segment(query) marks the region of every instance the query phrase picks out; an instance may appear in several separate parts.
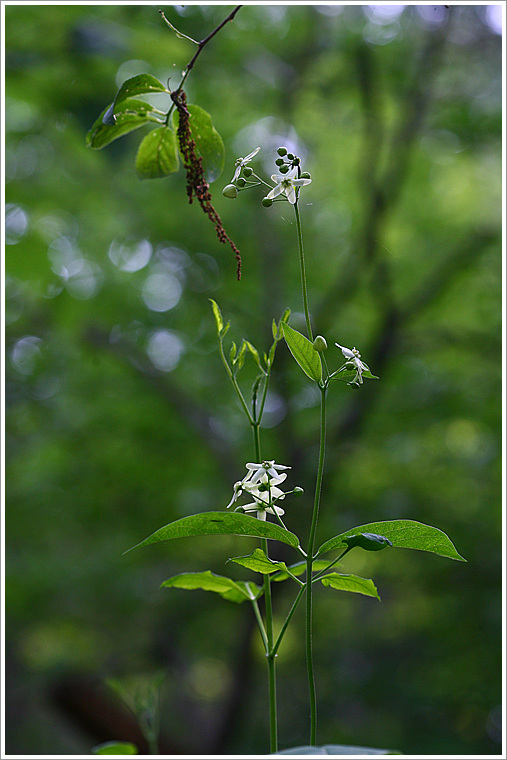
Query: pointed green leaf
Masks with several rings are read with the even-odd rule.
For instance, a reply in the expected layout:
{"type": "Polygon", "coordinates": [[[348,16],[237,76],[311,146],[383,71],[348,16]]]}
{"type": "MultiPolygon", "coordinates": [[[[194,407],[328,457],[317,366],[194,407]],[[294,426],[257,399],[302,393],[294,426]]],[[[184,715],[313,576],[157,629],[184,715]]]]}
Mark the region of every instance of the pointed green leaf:
{"type": "Polygon", "coordinates": [[[380,601],[377,589],[372,580],[359,577],[351,574],[330,573],[319,579],[324,586],[328,586],[334,589],[339,590],[357,593],[377,598],[380,601]]]}
{"type": "Polygon", "coordinates": [[[261,548],[256,548],[250,555],[232,558],[229,560],[261,574],[270,574],[281,570],[287,573],[287,567],[284,562],[278,562],[270,559],[261,548]]]}
{"type": "Polygon", "coordinates": [[[283,755],[331,755],[340,757],[344,755],[393,755],[402,754],[397,751],[384,749],[378,749],[367,747],[340,745],[326,745],[322,746],[303,746],[287,749],[273,754],[274,756],[283,755]]]}
{"type": "Polygon", "coordinates": [[[113,107],[127,99],[142,94],[158,93],[163,92],[169,93],[169,91],[160,81],[150,74],[139,74],[127,80],[122,84],[115,97],[113,107]]]}
{"type": "Polygon", "coordinates": [[[243,339],[239,352],[235,361],[235,366],[236,372],[242,369],[245,360],[246,350],[246,343],[243,339]]]}
{"type": "MultiPolygon", "coordinates": [[[[202,156],[206,179],[210,183],[214,182],[221,174],[224,168],[225,154],[225,150],[223,140],[215,128],[212,123],[211,117],[205,110],[198,106],[189,104],[188,109],[190,117],[189,124],[194,141],[201,156],[202,156]]],[[[174,127],[176,133],[179,121],[179,113],[175,110],[173,119],[174,127]]]]}
{"type": "Polygon", "coordinates": [[[218,334],[220,334],[223,328],[224,324],[222,316],[221,311],[218,305],[213,299],[209,299],[210,303],[211,303],[214,316],[217,330],[218,334]]]}
{"type": "Polygon", "coordinates": [[[322,379],[322,364],[320,355],[315,349],[310,341],[300,333],[292,328],[284,322],[282,322],[283,335],[294,358],[306,375],[319,384],[322,379]]]}
{"type": "Polygon", "coordinates": [[[138,754],[138,750],[135,744],[125,742],[111,741],[96,746],[92,749],[92,753],[98,755],[133,755],[138,754]]]}
{"type": "Polygon", "coordinates": [[[217,593],[227,600],[236,603],[241,603],[248,600],[252,601],[257,598],[262,593],[262,589],[255,584],[235,581],[227,577],[217,575],[208,570],[204,572],[200,572],[180,574],[168,579],[161,584],[161,587],[170,587],[190,590],[194,590],[198,589],[217,593]]]}
{"type": "MultiPolygon", "coordinates": [[[[293,575],[300,576],[304,574],[307,566],[304,560],[287,567],[293,575]]],[[[329,565],[329,560],[313,560],[313,569],[315,573],[323,570],[329,565]]],[[[278,582],[286,580],[290,577],[288,573],[283,571],[273,576],[270,580],[278,582]]]]}
{"type": "Polygon", "coordinates": [[[260,370],[264,373],[264,372],[258,351],[250,342],[245,340],[246,341],[244,341],[254,360],[258,366],[260,370]]]}
{"type": "Polygon", "coordinates": [[[456,560],[465,561],[456,550],[453,544],[446,534],[434,527],[410,520],[395,520],[367,524],[353,528],[327,541],[319,548],[317,555],[335,549],[347,546],[346,538],[361,533],[374,533],[385,537],[390,540],[395,548],[407,548],[430,552],[456,560]]]}
{"type": "Polygon", "coordinates": [[[156,118],[152,116],[152,106],[142,101],[134,99],[129,99],[122,102],[120,110],[116,113],[114,126],[109,123],[104,123],[104,119],[111,106],[104,110],[97,119],[88,132],[86,138],[87,146],[96,149],[100,149],[104,147],[121,136],[152,122],[157,122],[156,118]]]}
{"type": "Polygon", "coordinates": [[[165,177],[178,170],[179,164],[179,157],[174,132],[169,128],[164,126],[153,130],[144,137],[139,147],[136,160],[136,168],[138,175],[141,179],[153,179],[165,177]]]}
{"type": "Polygon", "coordinates": [[[280,541],[294,547],[300,545],[297,536],[278,525],[270,522],[257,519],[248,515],[236,512],[207,512],[188,516],[175,521],[159,529],[140,543],[126,551],[171,539],[202,535],[224,534],[265,538],[280,541]]]}

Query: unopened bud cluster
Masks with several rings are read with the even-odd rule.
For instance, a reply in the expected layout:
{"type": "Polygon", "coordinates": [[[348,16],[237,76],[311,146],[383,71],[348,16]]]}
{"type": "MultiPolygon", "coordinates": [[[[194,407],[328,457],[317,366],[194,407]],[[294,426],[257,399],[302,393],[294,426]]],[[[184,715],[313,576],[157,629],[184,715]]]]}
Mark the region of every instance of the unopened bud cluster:
{"type": "MultiPolygon", "coordinates": [[[[286,147],[281,146],[277,150],[277,156],[275,163],[278,173],[272,175],[271,180],[275,184],[261,202],[266,208],[272,205],[274,199],[287,200],[293,205],[297,203],[300,187],[311,183],[310,173],[301,171],[301,158],[288,151],[286,147]]],[[[270,186],[266,182],[256,175],[252,167],[247,165],[257,154],[261,148],[257,148],[245,158],[239,157],[235,163],[236,167],[231,182],[223,188],[223,195],[228,198],[235,199],[240,191],[262,184],[270,186]]]]}

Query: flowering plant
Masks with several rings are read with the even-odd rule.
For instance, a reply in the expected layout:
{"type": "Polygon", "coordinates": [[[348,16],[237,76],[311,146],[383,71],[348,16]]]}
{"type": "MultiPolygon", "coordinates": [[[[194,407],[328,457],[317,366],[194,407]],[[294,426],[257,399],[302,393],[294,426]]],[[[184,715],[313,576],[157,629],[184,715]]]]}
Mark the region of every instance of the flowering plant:
{"type": "MultiPolygon", "coordinates": [[[[230,328],[215,300],[210,299],[215,323],[219,355],[252,432],[255,463],[246,462],[246,475],[232,485],[232,500],[218,510],[190,515],[165,525],[143,540],[138,547],[185,537],[221,534],[260,539],[260,543],[249,555],[233,557],[228,560],[256,574],[256,580],[238,580],[206,571],[174,575],[161,585],[166,588],[199,589],[214,592],[231,603],[251,603],[266,656],[268,688],[269,746],[271,754],[278,752],[276,677],[275,663],[282,640],[301,601],[305,600],[306,639],[305,644],[310,718],[308,754],[340,754],[341,746],[317,748],[317,702],[313,657],[313,596],[316,585],[380,599],[373,580],[333,570],[353,548],[368,551],[403,548],[426,551],[456,560],[463,560],[450,540],[440,529],[410,519],[386,520],[352,527],[316,546],[316,534],[321,503],[326,451],[327,394],[337,380],[359,389],[366,379],[377,380],[357,349],[335,344],[346,361],[330,371],[326,357],[327,341],[321,334],[314,335],[309,303],[299,194],[313,182],[309,173],[302,170],[301,159],[283,145],[278,148],[271,184],[256,173],[251,164],[261,151],[260,146],[235,161],[231,182],[223,188],[224,197],[236,200],[242,191],[259,187],[269,188],[261,203],[267,209],[275,203],[288,203],[294,214],[301,278],[301,297],[307,335],[290,325],[291,310],[286,308],[279,320],[272,319],[272,346],[263,353],[245,339],[226,348],[225,340],[230,328]],[[320,397],[320,436],[313,496],[306,533],[301,539],[285,523],[285,505],[290,516],[288,495],[298,497],[304,492],[299,486],[283,491],[291,467],[263,457],[261,426],[269,381],[274,367],[278,345],[283,342],[320,397]],[[272,588],[273,581],[290,581],[296,584],[293,602],[279,630],[275,634],[272,588]],[[247,354],[253,359],[258,372],[247,398],[238,380],[247,354]],[[277,558],[277,542],[287,545],[296,554],[291,565],[277,558]]],[[[204,164],[215,165],[210,176],[218,176],[216,165],[222,162],[223,145],[212,127],[210,117],[197,106],[187,106],[182,86],[203,46],[239,11],[239,5],[222,24],[202,41],[187,68],[179,87],[172,93],[151,76],[141,74],[121,87],[113,103],[91,129],[90,146],[101,147],[122,134],[130,123],[127,118],[136,107],[139,119],[141,105],[124,105],[134,94],[169,91],[175,112],[173,130],[169,126],[171,110],[162,118],[162,131],[141,145],[138,161],[141,176],[161,176],[177,169],[179,148],[185,167],[189,202],[195,197],[214,225],[220,241],[229,243],[236,256],[239,278],[241,261],[238,248],[229,238],[212,203],[204,164]]],[[[347,747],[347,754],[382,753],[387,751],[347,747]]],[[[161,114],[142,106],[149,119],[161,123],[161,114]]],[[[285,751],[302,754],[300,749],[285,751]]]]}

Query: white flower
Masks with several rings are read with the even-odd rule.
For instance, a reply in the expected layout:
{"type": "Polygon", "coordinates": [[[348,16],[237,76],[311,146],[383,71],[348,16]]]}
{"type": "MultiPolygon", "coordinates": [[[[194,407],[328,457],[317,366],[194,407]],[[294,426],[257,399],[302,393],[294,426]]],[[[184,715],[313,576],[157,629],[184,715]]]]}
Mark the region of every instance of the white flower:
{"type": "Polygon", "coordinates": [[[247,463],[247,474],[242,481],[236,482],[233,487],[233,496],[227,508],[231,507],[243,493],[247,494],[253,501],[243,506],[236,508],[246,512],[256,512],[259,519],[266,520],[266,513],[284,515],[284,510],[274,504],[275,502],[284,498],[286,494],[278,486],[285,481],[287,474],[278,472],[290,468],[286,466],[277,464],[272,460],[268,460],[261,463],[247,463]]]}
{"type": "Polygon", "coordinates": [[[231,184],[235,182],[235,181],[239,176],[243,167],[252,160],[255,155],[260,151],[260,147],[258,147],[244,158],[241,157],[237,159],[235,163],[236,167],[233,177],[231,181],[231,184]]]}
{"type": "Polygon", "coordinates": [[[294,167],[291,171],[283,175],[277,174],[273,174],[271,178],[273,182],[277,183],[275,187],[267,194],[266,198],[271,200],[281,194],[285,195],[290,203],[294,205],[296,202],[296,189],[300,187],[311,183],[311,178],[297,178],[297,167],[294,167]]]}
{"type": "Polygon", "coordinates": [[[261,464],[253,463],[247,463],[246,466],[247,470],[249,471],[242,482],[244,483],[249,481],[254,484],[267,474],[271,480],[281,477],[280,483],[285,479],[286,475],[278,476],[277,470],[283,470],[290,469],[290,467],[278,464],[276,464],[274,460],[264,460],[261,464]]]}
{"type": "MultiPolygon", "coordinates": [[[[283,515],[285,511],[274,503],[278,500],[285,498],[285,493],[274,484],[273,480],[264,475],[256,485],[248,483],[244,484],[244,491],[255,500],[243,506],[240,509],[245,512],[256,512],[259,519],[266,520],[266,513],[283,515]]],[[[276,479],[279,483],[286,479],[286,473],[276,479]]]]}
{"type": "Polygon", "coordinates": [[[363,383],[362,372],[370,372],[369,368],[361,359],[361,355],[356,348],[350,349],[344,347],[337,343],[334,344],[341,349],[343,355],[347,361],[347,364],[352,364],[356,371],[356,374],[349,384],[354,384],[359,385],[363,383]]]}

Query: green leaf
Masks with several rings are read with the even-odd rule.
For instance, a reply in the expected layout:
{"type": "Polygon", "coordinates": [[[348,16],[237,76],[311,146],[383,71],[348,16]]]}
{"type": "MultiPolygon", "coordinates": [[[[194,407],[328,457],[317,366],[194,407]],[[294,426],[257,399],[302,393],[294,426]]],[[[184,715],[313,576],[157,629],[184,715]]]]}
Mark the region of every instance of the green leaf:
{"type": "Polygon", "coordinates": [[[339,590],[357,593],[377,598],[380,601],[377,589],[372,580],[359,577],[351,574],[330,573],[319,579],[325,587],[329,586],[334,589],[339,590]]]}
{"type": "Polygon", "coordinates": [[[204,572],[199,572],[182,574],[169,578],[161,584],[161,587],[170,587],[191,590],[202,589],[200,590],[211,591],[219,594],[226,600],[236,603],[241,603],[248,600],[252,601],[257,598],[262,594],[262,589],[255,584],[239,581],[235,581],[225,576],[220,576],[208,571],[204,572]]]}
{"type": "Polygon", "coordinates": [[[136,168],[138,175],[141,179],[153,179],[165,177],[178,170],[179,164],[179,158],[176,141],[174,133],[170,128],[164,126],[153,130],[144,137],[139,147],[136,160],[136,168]]]}
{"type": "Polygon", "coordinates": [[[221,311],[218,305],[214,300],[210,298],[209,300],[211,304],[216,324],[217,331],[219,335],[223,329],[224,325],[222,316],[221,311]]]}
{"type": "MultiPolygon", "coordinates": [[[[345,366],[342,369],[337,371],[331,375],[329,379],[332,380],[344,381],[350,384],[353,379],[355,378],[357,373],[355,369],[350,369],[345,366]]],[[[379,377],[372,374],[370,370],[362,370],[362,377],[369,379],[379,379],[379,377]]]]}
{"type": "Polygon", "coordinates": [[[86,138],[87,146],[96,149],[100,149],[127,133],[152,122],[157,121],[155,117],[151,116],[153,107],[143,101],[133,99],[129,99],[122,102],[121,108],[116,115],[116,120],[114,124],[104,123],[103,119],[111,106],[104,110],[94,123],[88,132],[86,138]]]}
{"type": "Polygon", "coordinates": [[[395,548],[407,548],[430,552],[456,560],[466,561],[456,550],[453,544],[446,534],[434,527],[410,520],[395,520],[367,524],[353,528],[327,541],[319,548],[317,555],[335,549],[348,546],[345,539],[360,533],[373,533],[384,536],[390,540],[395,548]]]}
{"type": "MultiPolygon", "coordinates": [[[[206,180],[210,183],[214,182],[221,174],[224,168],[225,154],[224,142],[212,123],[211,116],[203,109],[196,105],[188,105],[190,129],[197,148],[202,157],[205,172],[206,180]]],[[[173,118],[173,122],[176,132],[179,122],[179,114],[176,110],[173,118]]]]}
{"type": "Polygon", "coordinates": [[[237,372],[242,369],[245,360],[246,350],[246,344],[244,340],[243,341],[237,356],[234,363],[235,367],[235,371],[237,372]]]}
{"type": "Polygon", "coordinates": [[[92,750],[92,754],[103,755],[133,755],[138,754],[138,748],[134,744],[125,742],[111,741],[95,746],[92,750]]]}
{"type": "MultiPolygon", "coordinates": [[[[293,575],[300,576],[306,571],[306,562],[304,560],[288,566],[288,568],[293,575]]],[[[313,560],[313,571],[318,572],[325,569],[329,564],[329,560],[313,560]]],[[[290,577],[287,573],[282,571],[273,576],[271,580],[278,582],[286,580],[290,577]]]]}
{"type": "Polygon", "coordinates": [[[316,382],[320,383],[322,379],[322,366],[321,357],[307,338],[284,322],[282,322],[283,335],[294,358],[299,365],[307,375],[309,377],[316,382]]]}
{"type": "Polygon", "coordinates": [[[322,746],[303,746],[287,749],[274,754],[275,756],[282,755],[333,755],[337,756],[348,755],[394,755],[401,754],[398,751],[365,747],[338,745],[326,745],[322,746]]]}
{"type": "Polygon", "coordinates": [[[150,74],[139,74],[127,80],[122,84],[115,97],[113,107],[127,99],[142,94],[158,93],[163,92],[169,93],[169,91],[160,81],[150,74]]]}
{"type": "Polygon", "coordinates": [[[263,373],[264,375],[264,371],[258,351],[249,341],[244,340],[245,344],[259,368],[263,373]]]}
{"type": "Polygon", "coordinates": [[[263,574],[268,574],[283,570],[288,576],[286,563],[272,560],[268,557],[262,549],[257,548],[249,555],[232,558],[228,561],[234,562],[256,572],[263,574]]]}
{"type": "Polygon", "coordinates": [[[361,533],[355,535],[349,536],[344,539],[344,542],[351,548],[358,546],[368,551],[378,551],[394,544],[386,537],[371,533],[361,533]]]}
{"type": "Polygon", "coordinates": [[[280,541],[294,547],[299,546],[299,541],[296,535],[271,522],[260,520],[248,515],[234,512],[230,513],[224,512],[208,512],[188,516],[175,521],[159,529],[140,543],[126,551],[171,539],[202,535],[226,534],[231,535],[250,536],[280,541]]]}

